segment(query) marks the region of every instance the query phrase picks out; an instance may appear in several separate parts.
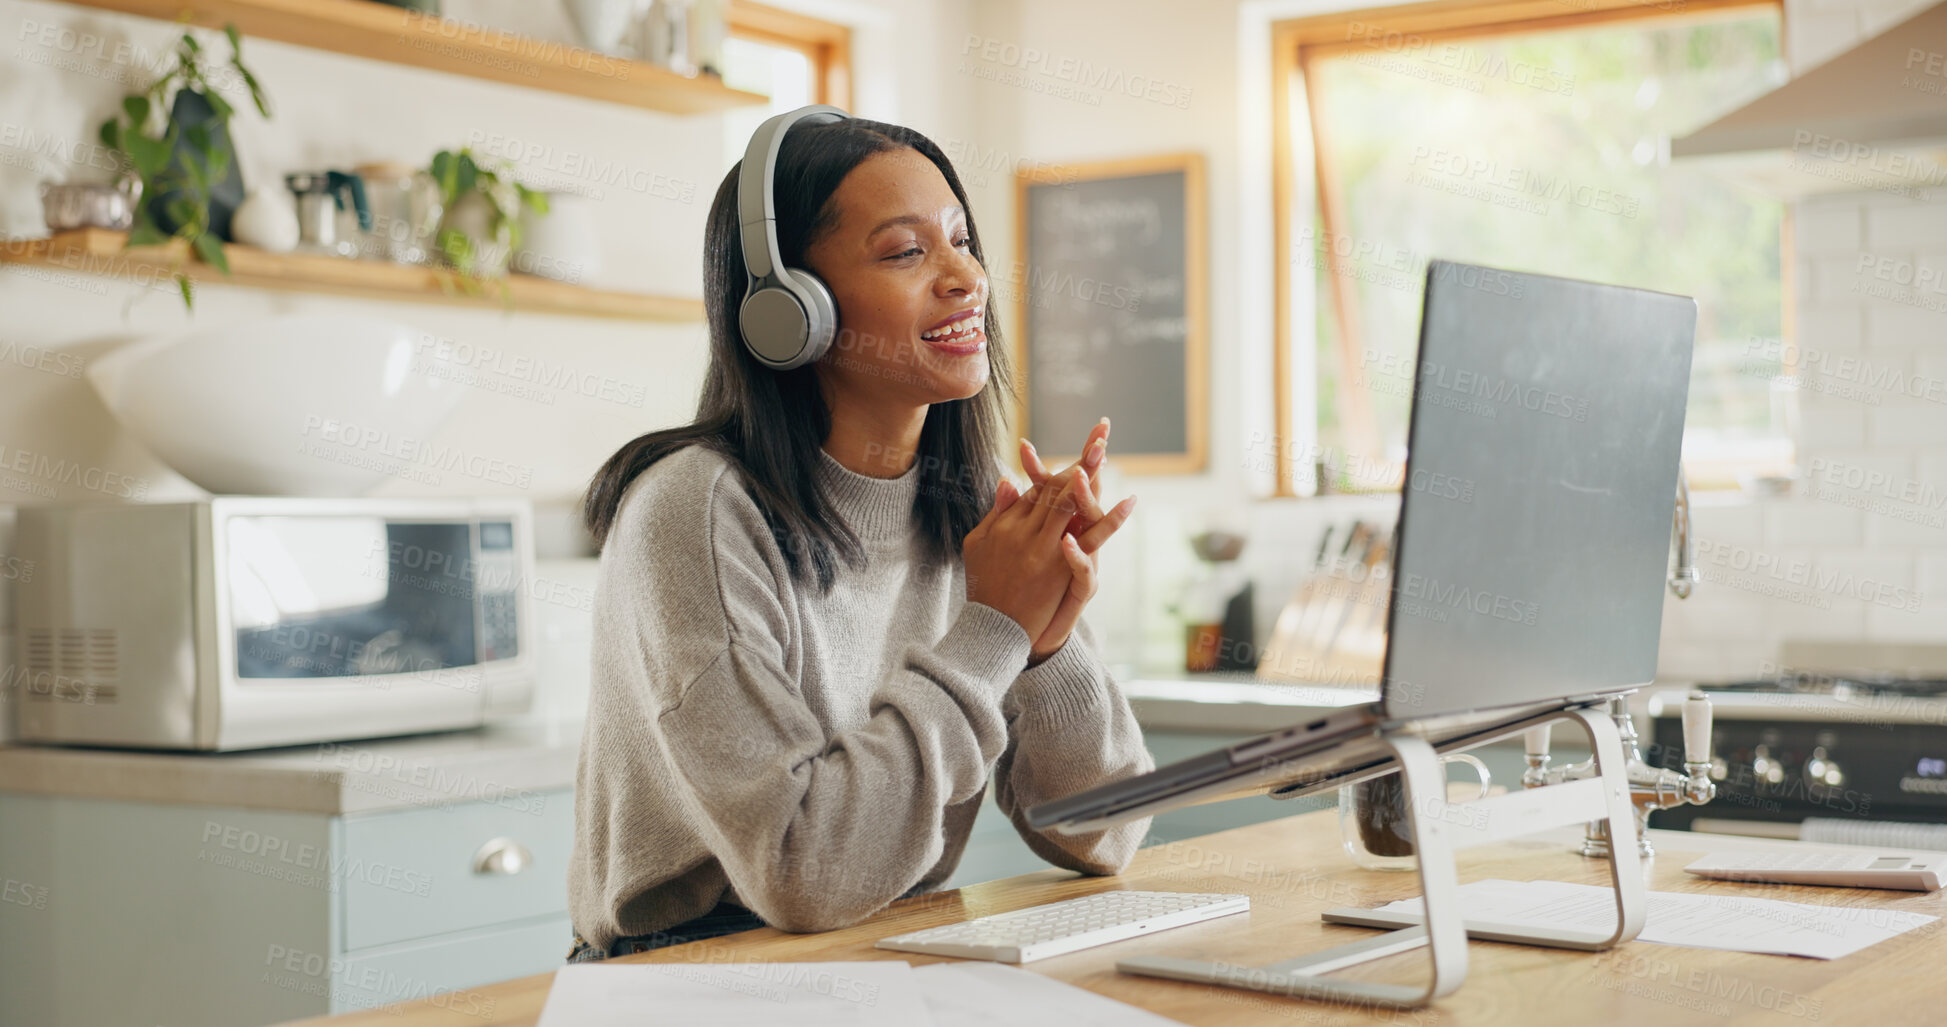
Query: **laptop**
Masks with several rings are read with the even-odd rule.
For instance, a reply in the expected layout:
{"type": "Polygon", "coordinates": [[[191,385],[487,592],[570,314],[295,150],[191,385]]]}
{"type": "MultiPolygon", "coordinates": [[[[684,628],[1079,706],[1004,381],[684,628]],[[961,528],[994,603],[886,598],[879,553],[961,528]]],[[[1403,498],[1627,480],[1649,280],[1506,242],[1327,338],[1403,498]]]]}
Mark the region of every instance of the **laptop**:
{"type": "Polygon", "coordinates": [[[1655,674],[1696,317],[1696,303],[1689,297],[1437,260],[1428,265],[1418,348],[1379,699],[1027,810],[1030,826],[1074,835],[1186,805],[1264,793],[1294,799],[1396,770],[1381,734],[1408,724],[1442,752],[1470,748],[1556,718],[1566,706],[1589,705],[1650,683],[1655,674]]]}

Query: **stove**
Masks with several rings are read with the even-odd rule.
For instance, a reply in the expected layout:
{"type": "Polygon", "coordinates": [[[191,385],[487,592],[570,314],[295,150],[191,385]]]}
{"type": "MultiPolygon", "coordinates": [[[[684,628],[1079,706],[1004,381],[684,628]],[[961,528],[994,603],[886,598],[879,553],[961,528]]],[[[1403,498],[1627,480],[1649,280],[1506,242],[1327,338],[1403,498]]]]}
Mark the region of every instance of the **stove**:
{"type": "MultiPolygon", "coordinates": [[[[1714,831],[1745,825],[1756,833],[1772,833],[1761,825],[1796,825],[1808,819],[1947,824],[1947,658],[1947,646],[1789,646],[1761,679],[1697,684],[1714,703],[1712,775],[1719,793],[1710,804],[1655,812],[1650,822],[1655,828],[1690,829],[1697,820],[1709,820],[1714,831]]],[[[1646,760],[1655,765],[1682,769],[1681,703],[1690,689],[1655,692],[1650,701],[1652,726],[1646,760]]]]}

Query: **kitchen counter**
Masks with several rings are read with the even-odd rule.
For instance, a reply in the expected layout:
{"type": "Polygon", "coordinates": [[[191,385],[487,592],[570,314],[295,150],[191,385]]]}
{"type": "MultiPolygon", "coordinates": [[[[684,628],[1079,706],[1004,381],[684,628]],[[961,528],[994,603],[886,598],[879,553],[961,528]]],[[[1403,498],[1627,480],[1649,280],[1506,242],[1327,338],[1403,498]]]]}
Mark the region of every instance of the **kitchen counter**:
{"type": "MultiPolygon", "coordinates": [[[[582,722],[514,722],[466,731],[228,753],[148,752],[120,749],[0,744],[0,791],[25,794],[211,805],[336,815],[435,805],[572,787],[582,722]]],[[[1139,721],[1146,730],[1254,734],[1372,698],[1369,692],[1321,687],[1253,684],[1242,674],[1231,680],[1220,675],[1200,680],[1136,679],[1123,686],[1139,721]]]]}
{"type": "MultiPolygon", "coordinates": [[[[581,721],[513,722],[467,731],[218,754],[176,753],[34,745],[0,745],[0,792],[196,804],[336,814],[429,806],[570,787],[574,785],[581,721]]],[[[1373,689],[1255,682],[1247,674],[1128,678],[1122,687],[1145,731],[1254,735],[1376,699],[1373,689]]]]}
{"type": "Polygon", "coordinates": [[[466,731],[228,753],[175,753],[33,745],[0,745],[0,792],[206,805],[331,814],[356,813],[482,800],[499,801],[529,793],[573,786],[582,724],[575,722],[515,722],[466,731]]]}
{"type": "Polygon", "coordinates": [[[1248,673],[1163,677],[1136,676],[1121,685],[1143,729],[1252,735],[1281,728],[1344,708],[1376,701],[1379,693],[1373,688],[1255,682],[1248,673]]]}

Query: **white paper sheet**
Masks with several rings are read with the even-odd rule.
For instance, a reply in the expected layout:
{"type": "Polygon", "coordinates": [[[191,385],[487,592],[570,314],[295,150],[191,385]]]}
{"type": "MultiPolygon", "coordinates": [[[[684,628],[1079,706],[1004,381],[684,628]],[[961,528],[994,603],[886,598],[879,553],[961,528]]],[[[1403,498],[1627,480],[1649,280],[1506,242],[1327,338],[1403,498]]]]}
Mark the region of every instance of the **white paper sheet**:
{"type": "MultiPolygon", "coordinates": [[[[1726,894],[1649,892],[1647,922],[1637,940],[1659,944],[1830,959],[1843,957],[1938,919],[1931,915],[1874,908],[1823,906],[1726,894]]],[[[1519,882],[1491,879],[1463,884],[1459,890],[1464,918],[1527,927],[1610,930],[1615,922],[1615,900],[1612,888],[1551,881],[1519,882]]],[[[1381,911],[1423,913],[1423,901],[1417,897],[1380,906],[1381,911]]]]}
{"type": "Polygon", "coordinates": [[[909,964],[902,961],[819,963],[685,964],[572,964],[557,970],[537,1027],[640,1027],[645,1024],[708,1024],[712,1027],[773,1027],[780,1024],[808,1027],[924,1027],[933,1022],[909,964]]]}
{"type": "Polygon", "coordinates": [[[952,962],[924,966],[913,971],[937,1027],[1180,1027],[1178,1022],[1033,972],[990,962],[952,962]]]}

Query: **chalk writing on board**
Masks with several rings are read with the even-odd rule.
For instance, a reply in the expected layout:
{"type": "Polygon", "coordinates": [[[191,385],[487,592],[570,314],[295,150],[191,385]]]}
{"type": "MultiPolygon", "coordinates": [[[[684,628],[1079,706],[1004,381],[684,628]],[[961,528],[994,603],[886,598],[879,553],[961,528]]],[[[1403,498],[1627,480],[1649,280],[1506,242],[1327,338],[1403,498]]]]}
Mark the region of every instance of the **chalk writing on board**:
{"type": "Polygon", "coordinates": [[[1008,276],[1024,298],[1021,336],[1028,436],[1044,453],[1072,453],[1101,415],[1115,421],[1117,452],[1122,456],[1201,461],[1201,435],[1193,444],[1189,397],[1201,375],[1200,337],[1192,320],[1192,308],[1201,309],[1200,284],[1193,287],[1190,265],[1190,171],[1186,163],[1148,161],[1087,169],[1057,188],[1022,179],[1022,262],[1008,276]]]}

